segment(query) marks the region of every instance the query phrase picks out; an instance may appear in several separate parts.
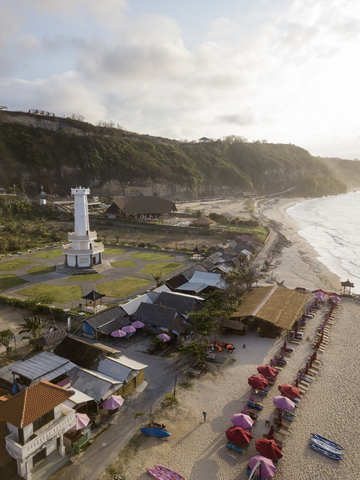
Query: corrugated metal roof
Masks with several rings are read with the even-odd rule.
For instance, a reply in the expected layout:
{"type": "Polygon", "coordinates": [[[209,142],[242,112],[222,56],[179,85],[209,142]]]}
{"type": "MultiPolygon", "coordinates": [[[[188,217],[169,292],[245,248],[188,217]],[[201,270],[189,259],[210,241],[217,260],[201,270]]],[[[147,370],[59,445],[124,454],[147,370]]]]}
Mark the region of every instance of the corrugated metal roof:
{"type": "Polygon", "coordinates": [[[191,282],[198,283],[204,283],[209,286],[216,286],[217,284],[221,279],[221,275],[212,273],[206,272],[195,271],[192,277],[191,278],[191,282]]]}
{"type": "Polygon", "coordinates": [[[85,320],[85,322],[92,326],[93,328],[97,328],[102,326],[116,319],[120,319],[124,317],[124,313],[120,306],[116,306],[114,307],[106,310],[85,320]]]}
{"type": "Polygon", "coordinates": [[[11,365],[9,369],[14,373],[15,373],[33,381],[38,381],[43,379],[50,381],[55,378],[75,367],[76,365],[70,361],[51,352],[43,352],[27,360],[15,363],[17,365],[11,365]]]}
{"type": "Polygon", "coordinates": [[[188,282],[176,288],[176,290],[187,291],[193,291],[198,293],[199,292],[203,291],[208,285],[204,283],[203,283],[188,282]]]}
{"type": "Polygon", "coordinates": [[[124,311],[127,315],[133,315],[137,310],[141,303],[151,303],[153,302],[151,298],[145,293],[145,294],[138,296],[140,297],[135,298],[124,304],[119,305],[124,311]]]}
{"type": "Polygon", "coordinates": [[[90,396],[98,402],[105,399],[122,386],[122,382],[119,382],[118,380],[103,374],[85,369],[78,368],[74,368],[67,373],[70,376],[73,387],[90,396]]]}
{"type": "Polygon", "coordinates": [[[99,362],[97,369],[98,372],[108,375],[116,379],[121,382],[124,382],[128,376],[132,371],[132,369],[110,359],[106,358],[99,362]]]}
{"type": "Polygon", "coordinates": [[[143,364],[135,360],[129,358],[123,355],[123,356],[120,357],[114,360],[130,368],[137,370],[141,370],[149,366],[144,364],[143,364]]]}

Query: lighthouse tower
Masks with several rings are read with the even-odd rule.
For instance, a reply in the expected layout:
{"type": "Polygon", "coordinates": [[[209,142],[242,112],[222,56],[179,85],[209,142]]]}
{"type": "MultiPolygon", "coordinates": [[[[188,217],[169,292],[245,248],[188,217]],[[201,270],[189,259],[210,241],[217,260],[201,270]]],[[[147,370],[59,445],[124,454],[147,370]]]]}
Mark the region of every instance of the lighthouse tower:
{"type": "Polygon", "coordinates": [[[87,195],[90,193],[90,189],[83,188],[81,187],[71,189],[71,193],[74,197],[75,232],[68,232],[68,239],[70,243],[63,246],[63,252],[65,256],[65,264],[69,267],[88,268],[102,263],[101,255],[104,250],[103,244],[99,242],[95,242],[98,234],[94,231],[90,232],[87,195]]]}

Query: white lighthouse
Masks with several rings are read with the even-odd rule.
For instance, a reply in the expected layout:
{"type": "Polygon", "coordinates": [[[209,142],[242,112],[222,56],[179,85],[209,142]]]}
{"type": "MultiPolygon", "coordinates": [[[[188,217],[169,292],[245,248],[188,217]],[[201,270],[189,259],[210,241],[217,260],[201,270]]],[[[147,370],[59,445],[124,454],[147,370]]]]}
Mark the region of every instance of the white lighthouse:
{"type": "Polygon", "coordinates": [[[74,208],[75,228],[74,232],[68,232],[68,239],[70,243],[63,246],[63,252],[65,256],[65,263],[68,267],[87,268],[103,263],[101,255],[104,250],[104,245],[99,242],[95,242],[98,234],[94,231],[90,232],[87,195],[91,192],[89,188],[84,188],[80,187],[71,189],[71,193],[74,197],[74,208]]]}

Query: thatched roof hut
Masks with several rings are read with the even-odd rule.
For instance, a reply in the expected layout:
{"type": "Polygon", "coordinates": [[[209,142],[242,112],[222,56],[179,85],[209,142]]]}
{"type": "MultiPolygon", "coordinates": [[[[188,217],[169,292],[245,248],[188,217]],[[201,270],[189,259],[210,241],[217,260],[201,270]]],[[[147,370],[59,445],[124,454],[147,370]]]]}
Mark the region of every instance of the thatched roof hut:
{"type": "Polygon", "coordinates": [[[208,227],[214,223],[210,218],[206,217],[201,217],[197,219],[190,223],[190,226],[203,227],[208,227]]]}

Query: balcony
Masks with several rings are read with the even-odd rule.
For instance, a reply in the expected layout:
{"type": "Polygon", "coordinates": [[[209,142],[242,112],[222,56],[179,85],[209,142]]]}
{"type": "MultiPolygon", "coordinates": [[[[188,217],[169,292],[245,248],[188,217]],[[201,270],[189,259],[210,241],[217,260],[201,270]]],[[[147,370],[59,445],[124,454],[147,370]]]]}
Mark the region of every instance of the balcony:
{"type": "Polygon", "coordinates": [[[75,235],[75,232],[68,232],[68,240],[71,241],[95,241],[97,238],[97,232],[95,231],[91,231],[87,234],[89,235],[78,236],[80,235],[75,235]]]}
{"type": "Polygon", "coordinates": [[[75,425],[76,421],[75,411],[64,405],[61,405],[61,417],[58,419],[50,422],[34,433],[35,438],[22,445],[17,442],[17,433],[15,432],[9,435],[5,438],[6,442],[6,449],[10,456],[22,462],[26,460],[27,458],[35,455],[39,451],[46,447],[47,444],[55,438],[58,438],[75,425]]]}
{"type": "Polygon", "coordinates": [[[62,246],[62,253],[65,254],[69,254],[78,255],[85,254],[87,255],[100,253],[104,251],[104,245],[100,242],[96,242],[94,246],[90,249],[74,249],[72,248],[72,244],[66,244],[62,246]]]}

